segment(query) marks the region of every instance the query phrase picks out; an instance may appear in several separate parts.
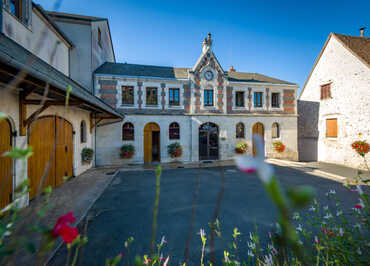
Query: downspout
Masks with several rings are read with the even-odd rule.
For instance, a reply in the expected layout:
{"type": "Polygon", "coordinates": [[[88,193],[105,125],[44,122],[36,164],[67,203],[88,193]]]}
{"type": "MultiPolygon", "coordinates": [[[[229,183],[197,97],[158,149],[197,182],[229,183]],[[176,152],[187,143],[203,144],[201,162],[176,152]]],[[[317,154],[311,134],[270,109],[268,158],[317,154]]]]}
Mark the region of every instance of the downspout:
{"type": "Polygon", "coordinates": [[[3,1],[1,0],[0,3],[0,12],[1,10],[0,15],[0,33],[4,32],[3,31],[3,11],[4,13],[3,8],[3,1]]]}

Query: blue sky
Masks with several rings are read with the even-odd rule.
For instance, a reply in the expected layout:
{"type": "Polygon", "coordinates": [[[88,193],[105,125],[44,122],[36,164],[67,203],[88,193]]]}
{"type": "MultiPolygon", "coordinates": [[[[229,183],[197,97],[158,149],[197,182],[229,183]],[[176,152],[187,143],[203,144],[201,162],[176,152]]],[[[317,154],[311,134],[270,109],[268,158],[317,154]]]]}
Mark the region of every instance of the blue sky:
{"type": "MultiPolygon", "coordinates": [[[[226,71],[232,64],[237,71],[255,72],[298,83],[302,87],[324,43],[330,32],[334,32],[352,35],[359,35],[359,28],[366,25],[369,29],[365,34],[370,37],[370,1],[366,0],[352,1],[328,1],[324,0],[292,1],[192,1],[178,1],[122,0],[118,1],[100,0],[64,0],[58,11],[95,16],[105,17],[109,19],[116,56],[118,62],[184,67],[193,67],[201,52],[201,42],[208,32],[212,33],[214,41],[214,53],[226,71]]],[[[36,0],[46,9],[52,9],[53,0],[36,0]]]]}

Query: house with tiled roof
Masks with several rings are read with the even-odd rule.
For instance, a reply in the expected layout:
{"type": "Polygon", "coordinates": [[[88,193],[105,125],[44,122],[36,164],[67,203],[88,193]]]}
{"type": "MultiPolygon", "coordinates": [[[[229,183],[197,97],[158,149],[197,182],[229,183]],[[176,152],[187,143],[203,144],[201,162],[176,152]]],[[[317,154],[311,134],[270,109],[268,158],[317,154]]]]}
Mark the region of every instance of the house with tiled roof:
{"type": "Polygon", "coordinates": [[[94,157],[83,156],[86,149],[95,149],[95,129],[98,122],[122,120],[124,116],[114,108],[93,94],[92,72],[103,63],[115,61],[110,35],[106,20],[101,20],[92,26],[90,22],[84,21],[83,25],[76,23],[77,17],[72,23],[63,25],[55,19],[56,13],[51,16],[39,5],[29,0],[9,1],[11,0],[0,1],[0,113],[7,119],[0,119],[0,211],[19,200],[24,204],[43,192],[46,187],[58,187],[70,178],[79,175],[95,165],[94,157]],[[32,146],[33,155],[24,161],[3,156],[12,149],[24,149],[32,146]],[[29,193],[20,199],[16,197],[15,189],[28,179],[29,193]],[[66,105],[66,94],[69,94],[69,104],[66,105]],[[94,54],[93,61],[91,58],[92,50],[94,54]],[[80,35],[75,33],[80,29],[80,35]]]}
{"type": "Polygon", "coordinates": [[[370,141],[370,38],[366,37],[362,28],[359,36],[354,36],[332,33],[328,37],[310,73],[299,97],[299,124],[298,128],[299,142],[299,155],[301,161],[320,161],[345,165],[353,167],[365,168],[363,161],[352,148],[351,144],[357,140],[370,141]]]}
{"type": "Polygon", "coordinates": [[[219,63],[213,49],[213,41],[210,34],[202,42],[202,51],[194,66],[186,68],[107,62],[95,70],[94,75],[95,94],[125,116],[124,121],[97,128],[97,164],[111,164],[169,162],[175,160],[186,162],[232,159],[235,155],[235,146],[240,142],[249,144],[248,154],[255,153],[253,134],[259,134],[264,140],[266,156],[297,160],[297,109],[296,96],[298,84],[256,73],[238,72],[232,66],[227,72],[219,63]],[[132,145],[136,151],[132,158],[122,160],[120,150],[122,145],[132,145]],[[174,158],[168,153],[168,146],[175,143],[181,144],[182,149],[181,156],[174,158]],[[280,140],[285,146],[285,150],[279,154],[272,144],[280,140]]]}

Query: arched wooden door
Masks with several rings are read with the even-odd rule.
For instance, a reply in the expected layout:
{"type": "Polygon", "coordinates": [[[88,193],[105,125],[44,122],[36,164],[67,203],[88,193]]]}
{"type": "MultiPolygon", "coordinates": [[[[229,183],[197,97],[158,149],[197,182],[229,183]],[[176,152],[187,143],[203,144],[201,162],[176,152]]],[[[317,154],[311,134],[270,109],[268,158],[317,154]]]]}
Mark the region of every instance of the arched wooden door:
{"type": "MultiPolygon", "coordinates": [[[[264,139],[264,127],[262,123],[257,122],[256,125],[255,123],[252,129],[252,135],[253,137],[256,134],[260,135],[263,141],[264,139]]],[[[256,147],[254,139],[254,137],[253,138],[253,156],[256,156],[256,147]]]]}
{"type": "Polygon", "coordinates": [[[160,161],[160,127],[155,123],[148,123],[144,128],[144,163],[150,163],[154,161],[160,161]]]}
{"type": "Polygon", "coordinates": [[[32,123],[29,129],[29,144],[32,148],[34,154],[29,158],[28,165],[28,175],[30,182],[30,199],[34,198],[40,187],[40,192],[47,186],[55,187],[61,185],[64,181],[64,176],[69,177],[73,176],[73,144],[72,125],[67,121],[62,118],[51,116],[43,117],[32,123]]]}
{"type": "Polygon", "coordinates": [[[217,160],[219,157],[219,130],[217,125],[213,123],[205,123],[200,126],[199,131],[199,160],[217,160]]]}
{"type": "Polygon", "coordinates": [[[13,168],[12,162],[12,158],[1,156],[6,152],[10,151],[12,147],[12,142],[11,131],[12,133],[11,125],[8,120],[2,120],[0,123],[0,189],[1,187],[0,194],[0,210],[4,208],[11,203],[12,199],[13,185],[13,176],[12,172],[13,168]]]}

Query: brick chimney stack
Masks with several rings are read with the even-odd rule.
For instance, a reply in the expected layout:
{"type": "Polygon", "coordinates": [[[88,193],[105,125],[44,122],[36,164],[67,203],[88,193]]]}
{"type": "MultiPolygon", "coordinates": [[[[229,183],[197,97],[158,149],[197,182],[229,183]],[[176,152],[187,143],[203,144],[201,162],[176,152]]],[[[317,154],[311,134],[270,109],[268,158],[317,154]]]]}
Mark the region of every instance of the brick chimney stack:
{"type": "Polygon", "coordinates": [[[233,66],[230,66],[229,71],[230,72],[236,72],[236,71],[233,66]]]}
{"type": "Polygon", "coordinates": [[[361,29],[360,27],[360,37],[364,37],[364,34],[366,27],[362,27],[361,29]]]}

